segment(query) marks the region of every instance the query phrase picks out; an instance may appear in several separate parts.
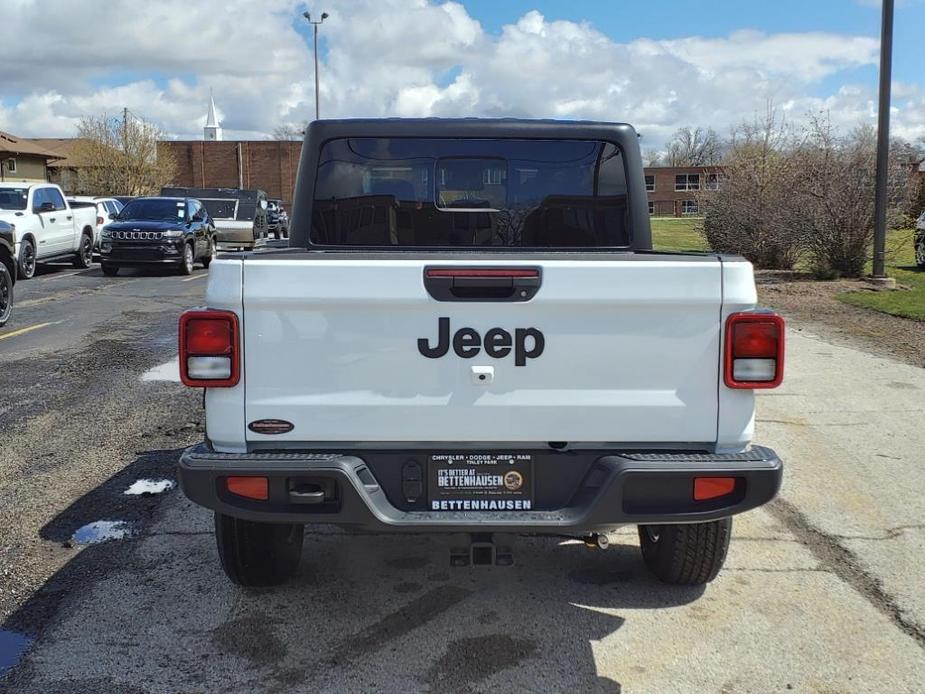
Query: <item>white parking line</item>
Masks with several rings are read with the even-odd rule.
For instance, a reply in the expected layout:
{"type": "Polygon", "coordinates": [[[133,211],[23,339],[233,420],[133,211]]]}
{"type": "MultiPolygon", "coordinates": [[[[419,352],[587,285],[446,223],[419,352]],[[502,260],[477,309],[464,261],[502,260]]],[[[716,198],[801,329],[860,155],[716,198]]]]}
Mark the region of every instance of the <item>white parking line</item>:
{"type": "Polygon", "coordinates": [[[204,273],[187,278],[186,278],[180,281],[187,282],[188,282],[206,277],[208,276],[208,272],[204,272],[204,273]]]}
{"type": "Polygon", "coordinates": [[[60,273],[47,277],[38,278],[39,281],[44,282],[55,280],[72,276],[79,274],[84,270],[78,270],[80,271],[75,271],[60,273]]]}

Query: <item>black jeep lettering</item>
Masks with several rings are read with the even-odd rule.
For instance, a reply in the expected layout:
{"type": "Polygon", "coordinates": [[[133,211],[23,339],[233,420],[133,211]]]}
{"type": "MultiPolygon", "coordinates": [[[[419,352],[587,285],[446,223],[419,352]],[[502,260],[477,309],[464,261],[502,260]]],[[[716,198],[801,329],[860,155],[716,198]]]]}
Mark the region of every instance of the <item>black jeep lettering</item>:
{"type": "Polygon", "coordinates": [[[544,352],[545,342],[543,334],[538,330],[533,328],[515,330],[515,366],[524,366],[526,363],[526,359],[531,359],[539,357],[544,352]],[[528,351],[526,349],[526,342],[527,338],[532,338],[533,342],[532,348],[528,351]]]}
{"type": "Polygon", "coordinates": [[[502,358],[511,353],[512,339],[511,334],[504,330],[499,328],[493,328],[486,333],[484,340],[484,347],[487,354],[492,357],[497,358],[502,358]]]}
{"type": "Polygon", "coordinates": [[[448,317],[442,317],[438,319],[438,342],[436,347],[431,348],[426,338],[419,338],[417,341],[419,352],[424,356],[428,358],[439,358],[443,356],[448,352],[450,344],[449,335],[449,324],[450,322],[448,317]]]}
{"type": "Polygon", "coordinates": [[[458,330],[453,339],[453,347],[456,354],[462,358],[474,358],[481,350],[481,339],[479,333],[471,328],[466,327],[458,330]]]}
{"type": "Polygon", "coordinates": [[[537,328],[515,329],[513,339],[510,332],[500,328],[492,328],[487,332],[483,341],[477,330],[469,327],[460,328],[450,339],[450,318],[441,316],[438,320],[438,334],[436,344],[432,346],[428,338],[418,338],[417,343],[419,352],[425,357],[434,359],[442,357],[448,353],[451,343],[455,353],[461,358],[470,359],[479,354],[483,346],[487,355],[494,358],[504,358],[514,351],[516,366],[525,366],[528,359],[535,359],[543,353],[545,346],[544,334],[537,328]]]}

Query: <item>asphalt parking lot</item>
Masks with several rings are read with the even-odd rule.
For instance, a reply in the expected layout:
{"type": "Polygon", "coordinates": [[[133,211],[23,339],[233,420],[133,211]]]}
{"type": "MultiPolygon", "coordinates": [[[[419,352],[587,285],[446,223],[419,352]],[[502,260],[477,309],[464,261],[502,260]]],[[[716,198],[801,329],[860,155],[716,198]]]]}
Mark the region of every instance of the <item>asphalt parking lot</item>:
{"type": "Polygon", "coordinates": [[[308,536],[298,579],[283,588],[247,591],[228,584],[218,566],[209,513],[187,502],[174,486],[160,484],[157,494],[125,494],[140,480],[174,480],[173,466],[183,447],[201,438],[200,395],[174,381],[175,327],[179,312],[202,301],[206,271],[187,277],[129,272],[105,279],[97,266],[80,272],[61,264],[18,286],[14,320],[0,332],[0,664],[0,692],[500,691],[706,692],[921,692],[925,686],[925,477],[920,434],[925,416],[925,370],[816,337],[810,324],[791,324],[786,385],[760,397],[756,441],[775,448],[787,464],[784,492],[772,505],[738,518],[727,567],[707,589],[677,589],[657,584],[645,573],[633,529],[625,529],[606,552],[557,539],[513,538],[514,567],[449,567],[450,538],[349,536],[333,529],[308,536]],[[88,545],[87,536],[107,530],[118,538],[88,545]]]}

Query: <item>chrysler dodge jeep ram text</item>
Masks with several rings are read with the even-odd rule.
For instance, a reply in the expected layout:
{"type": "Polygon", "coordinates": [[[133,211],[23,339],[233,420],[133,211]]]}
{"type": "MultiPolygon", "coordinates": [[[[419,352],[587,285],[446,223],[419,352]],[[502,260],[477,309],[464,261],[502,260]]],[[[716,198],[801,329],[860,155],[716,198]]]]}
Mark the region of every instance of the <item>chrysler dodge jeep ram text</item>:
{"type": "Polygon", "coordinates": [[[711,253],[653,252],[637,134],[630,125],[560,121],[391,119],[313,122],[306,134],[295,193],[289,248],[222,256],[210,268],[205,308],[185,312],[179,326],[181,379],[188,386],[205,388],[206,440],[181,456],[179,474],[186,496],[214,511],[219,557],[229,579],[247,586],[286,581],[299,564],[305,525],[332,524],[364,532],[469,534],[471,544],[450,554],[454,564],[509,563],[511,554],[493,541],[498,533],[572,536],[604,548],[614,527],[637,524],[644,561],[656,577],[673,584],[701,584],[713,579],[725,560],[733,515],[769,502],[779,489],[783,466],[773,450],[752,445],[756,390],[780,385],[784,362],[784,324],[779,316],[757,308],[752,266],[742,258],[711,253]]]}

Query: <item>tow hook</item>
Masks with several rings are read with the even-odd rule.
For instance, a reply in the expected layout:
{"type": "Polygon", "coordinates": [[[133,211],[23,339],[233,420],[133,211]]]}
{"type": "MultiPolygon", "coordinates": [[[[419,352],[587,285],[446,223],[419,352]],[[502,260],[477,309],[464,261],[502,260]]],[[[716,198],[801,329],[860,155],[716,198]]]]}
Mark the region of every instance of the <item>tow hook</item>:
{"type": "Polygon", "coordinates": [[[470,543],[468,547],[451,547],[450,552],[450,563],[452,567],[477,566],[511,566],[513,562],[511,546],[495,545],[493,534],[489,533],[472,533],[470,537],[470,543]]]}
{"type": "Polygon", "coordinates": [[[583,541],[588,549],[597,549],[606,550],[610,544],[608,536],[605,534],[594,533],[582,538],[583,541]]]}

